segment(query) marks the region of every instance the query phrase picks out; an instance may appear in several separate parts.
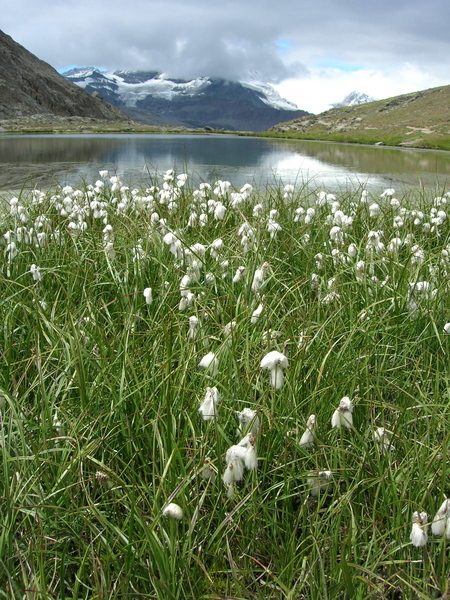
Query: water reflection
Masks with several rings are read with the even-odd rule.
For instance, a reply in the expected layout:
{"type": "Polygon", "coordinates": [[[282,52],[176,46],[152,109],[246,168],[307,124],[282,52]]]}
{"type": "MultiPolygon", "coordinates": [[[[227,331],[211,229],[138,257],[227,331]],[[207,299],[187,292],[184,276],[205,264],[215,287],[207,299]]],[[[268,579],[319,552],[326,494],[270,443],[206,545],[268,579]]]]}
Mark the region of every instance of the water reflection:
{"type": "Polygon", "coordinates": [[[0,136],[0,189],[12,189],[20,187],[26,181],[34,185],[44,186],[63,182],[78,186],[84,181],[91,182],[98,178],[98,170],[105,169],[117,174],[130,186],[148,185],[156,171],[161,173],[170,168],[176,168],[178,172],[186,171],[198,181],[211,181],[219,178],[230,180],[236,188],[249,181],[258,185],[309,182],[316,187],[323,187],[331,191],[364,186],[368,188],[419,186],[446,186],[450,180],[450,153],[347,145],[330,143],[276,140],[213,135],[209,136],[181,135],[85,135],[0,136]]]}

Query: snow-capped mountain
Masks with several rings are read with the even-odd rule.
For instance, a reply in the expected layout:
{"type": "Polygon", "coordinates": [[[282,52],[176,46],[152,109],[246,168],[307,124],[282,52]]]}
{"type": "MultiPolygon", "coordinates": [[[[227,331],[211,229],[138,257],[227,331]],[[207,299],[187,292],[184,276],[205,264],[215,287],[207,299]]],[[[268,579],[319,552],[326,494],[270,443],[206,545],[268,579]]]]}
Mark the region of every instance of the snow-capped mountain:
{"type": "Polygon", "coordinates": [[[135,120],[150,124],[169,124],[184,125],[189,127],[252,131],[262,131],[278,123],[306,115],[305,111],[299,110],[296,105],[284,99],[269,85],[250,82],[235,82],[205,77],[188,80],[175,79],[157,72],[103,71],[94,67],[73,69],[64,73],[64,77],[91,93],[97,92],[108,102],[120,108],[135,120]]]}
{"type": "Polygon", "coordinates": [[[368,103],[374,101],[374,99],[364,93],[353,91],[344,98],[341,102],[337,103],[331,105],[332,108],[339,108],[349,106],[354,106],[363,104],[368,103]]]}

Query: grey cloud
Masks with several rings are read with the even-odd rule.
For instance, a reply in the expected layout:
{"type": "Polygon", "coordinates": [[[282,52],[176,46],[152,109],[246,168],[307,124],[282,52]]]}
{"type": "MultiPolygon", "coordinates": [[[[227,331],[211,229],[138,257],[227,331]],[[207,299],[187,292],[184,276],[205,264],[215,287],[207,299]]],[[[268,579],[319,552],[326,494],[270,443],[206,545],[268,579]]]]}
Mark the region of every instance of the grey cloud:
{"type": "Polygon", "coordinates": [[[126,3],[121,0],[67,0],[63,3],[53,0],[37,3],[33,0],[4,0],[2,14],[4,31],[37,55],[59,69],[72,64],[101,66],[107,68],[158,69],[180,77],[206,75],[245,79],[253,76],[274,83],[308,73],[301,56],[308,56],[319,62],[325,58],[371,67],[404,61],[441,68],[449,63],[450,45],[446,29],[450,18],[450,3],[446,0],[429,0],[426,4],[417,0],[362,2],[358,0],[321,0],[297,2],[280,0],[276,3],[265,0],[232,0],[220,5],[209,0],[174,1],[130,0],[126,3]],[[286,40],[286,47],[280,49],[279,40],[286,40]]]}

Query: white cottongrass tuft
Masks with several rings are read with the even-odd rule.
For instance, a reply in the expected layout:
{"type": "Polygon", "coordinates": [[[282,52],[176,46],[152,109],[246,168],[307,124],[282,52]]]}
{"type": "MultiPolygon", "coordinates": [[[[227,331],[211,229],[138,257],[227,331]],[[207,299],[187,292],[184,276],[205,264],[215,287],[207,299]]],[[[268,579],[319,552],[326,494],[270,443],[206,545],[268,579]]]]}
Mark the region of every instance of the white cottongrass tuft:
{"type": "Polygon", "coordinates": [[[38,266],[34,264],[32,264],[30,268],[30,273],[32,274],[34,282],[35,281],[39,281],[42,279],[42,275],[38,266]]]}
{"type": "Polygon", "coordinates": [[[450,537],[450,499],[445,499],[434,517],[431,525],[431,529],[433,534],[440,537],[444,535],[444,531],[448,540],[450,537]]]}
{"type": "Polygon", "coordinates": [[[232,280],[233,283],[237,283],[241,281],[246,272],[246,268],[243,266],[239,266],[236,270],[235,274],[232,280]]]}
{"type": "Polygon", "coordinates": [[[209,352],[202,358],[198,366],[205,369],[210,375],[215,376],[217,375],[218,371],[219,362],[216,356],[213,352],[209,352]]]}
{"type": "Polygon", "coordinates": [[[376,203],[374,203],[369,206],[369,213],[370,217],[374,217],[379,215],[380,211],[380,206],[376,203]]]}
{"type": "Polygon", "coordinates": [[[260,421],[257,415],[257,412],[247,407],[238,413],[239,426],[238,430],[238,434],[242,435],[245,434],[250,433],[254,435],[258,433],[260,428],[260,421]]]}
{"type": "Polygon", "coordinates": [[[53,417],[52,423],[55,430],[55,435],[59,437],[63,435],[62,423],[60,421],[58,417],[58,413],[56,410],[55,413],[53,417]]]}
{"type": "Polygon", "coordinates": [[[254,293],[258,292],[261,288],[264,282],[266,272],[270,271],[270,265],[266,260],[260,268],[255,270],[251,288],[254,293]]]}
{"type": "Polygon", "coordinates": [[[183,517],[183,511],[181,507],[175,503],[169,503],[163,510],[162,512],[163,516],[168,516],[176,520],[181,520],[183,517]]]}
{"type": "Polygon", "coordinates": [[[264,310],[264,304],[262,301],[258,306],[253,312],[251,318],[251,323],[255,325],[261,316],[264,310]]]}
{"type": "Polygon", "coordinates": [[[244,469],[253,470],[257,468],[257,458],[255,444],[255,437],[249,433],[236,445],[231,446],[227,451],[225,459],[227,466],[222,477],[224,483],[228,488],[227,494],[230,498],[234,493],[234,489],[235,483],[242,480],[244,473],[244,469]]]}
{"type": "Polygon", "coordinates": [[[237,325],[237,322],[233,320],[233,321],[228,322],[223,328],[223,333],[224,337],[228,337],[230,335],[237,325]]]}
{"type": "Polygon", "coordinates": [[[320,471],[309,476],[307,480],[307,484],[310,490],[311,496],[318,496],[321,492],[325,492],[329,485],[332,478],[332,471],[320,471]]]}
{"type": "Polygon", "coordinates": [[[334,412],[331,420],[331,424],[332,428],[343,428],[341,427],[351,428],[353,425],[353,405],[349,397],[343,397],[340,402],[338,408],[334,412]]]}
{"type": "Polygon", "coordinates": [[[189,339],[195,339],[199,330],[200,326],[199,318],[194,315],[192,315],[189,319],[189,331],[188,335],[189,339]]]}
{"type": "Polygon", "coordinates": [[[146,302],[149,306],[151,304],[153,300],[152,293],[152,288],[150,287],[148,287],[144,289],[143,294],[146,302]]]}
{"type": "Polygon", "coordinates": [[[307,427],[300,440],[299,445],[305,447],[311,447],[314,443],[314,433],[316,426],[316,416],[314,415],[310,415],[307,421],[307,427]]]}
{"type": "Polygon", "coordinates": [[[446,334],[450,334],[450,322],[449,322],[445,324],[443,328],[443,332],[446,334]]]}
{"type": "Polygon", "coordinates": [[[329,233],[330,241],[331,241],[337,244],[342,244],[344,241],[344,234],[341,228],[341,227],[337,226],[337,225],[332,227],[329,233]]]}
{"type": "Polygon", "coordinates": [[[418,547],[422,547],[426,546],[428,539],[427,527],[428,515],[424,512],[420,513],[416,510],[413,514],[412,523],[412,528],[410,536],[410,540],[413,546],[418,547]]]}
{"type": "Polygon", "coordinates": [[[244,461],[245,467],[249,470],[255,470],[257,467],[257,458],[255,440],[255,436],[249,432],[238,444],[246,448],[246,453],[244,461]]]}
{"type": "Polygon", "coordinates": [[[206,458],[204,462],[203,468],[200,474],[202,478],[206,480],[211,481],[211,483],[214,483],[216,478],[216,471],[214,467],[212,465],[211,460],[210,458],[206,458]]]}
{"type": "Polygon", "coordinates": [[[385,453],[391,450],[396,450],[392,444],[388,433],[384,427],[380,427],[375,430],[374,435],[374,439],[379,449],[380,453],[384,454],[385,453]]]}
{"type": "Polygon", "coordinates": [[[277,351],[271,351],[265,355],[260,364],[261,369],[269,370],[270,376],[270,383],[274,388],[279,389],[282,387],[284,379],[284,369],[288,368],[288,360],[285,355],[277,351]]]}
{"type": "MultiPolygon", "coordinates": [[[[234,486],[234,483],[242,480],[244,472],[245,457],[246,455],[247,449],[239,445],[233,445],[227,450],[225,459],[227,466],[222,477],[224,484],[228,486],[234,486]]],[[[229,488],[229,496],[231,496],[234,490],[230,492],[229,488]]]]}
{"type": "Polygon", "coordinates": [[[200,406],[199,411],[205,421],[212,420],[217,416],[217,407],[220,401],[220,396],[217,387],[207,387],[205,397],[200,406]]]}

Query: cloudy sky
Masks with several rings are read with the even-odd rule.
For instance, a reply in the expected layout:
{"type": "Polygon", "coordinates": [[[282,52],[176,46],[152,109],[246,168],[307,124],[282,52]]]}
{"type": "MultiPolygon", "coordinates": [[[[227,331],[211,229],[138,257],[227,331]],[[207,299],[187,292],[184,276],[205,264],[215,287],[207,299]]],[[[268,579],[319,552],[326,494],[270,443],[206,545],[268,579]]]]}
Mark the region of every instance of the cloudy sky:
{"type": "Polygon", "coordinates": [[[316,113],[325,110],[355,89],[377,99],[450,83],[450,0],[264,0],[63,0],[2,0],[1,29],[22,45],[60,71],[75,66],[96,66],[108,69],[158,70],[183,79],[204,75],[272,84],[284,97],[296,103],[298,107],[316,113]]]}

